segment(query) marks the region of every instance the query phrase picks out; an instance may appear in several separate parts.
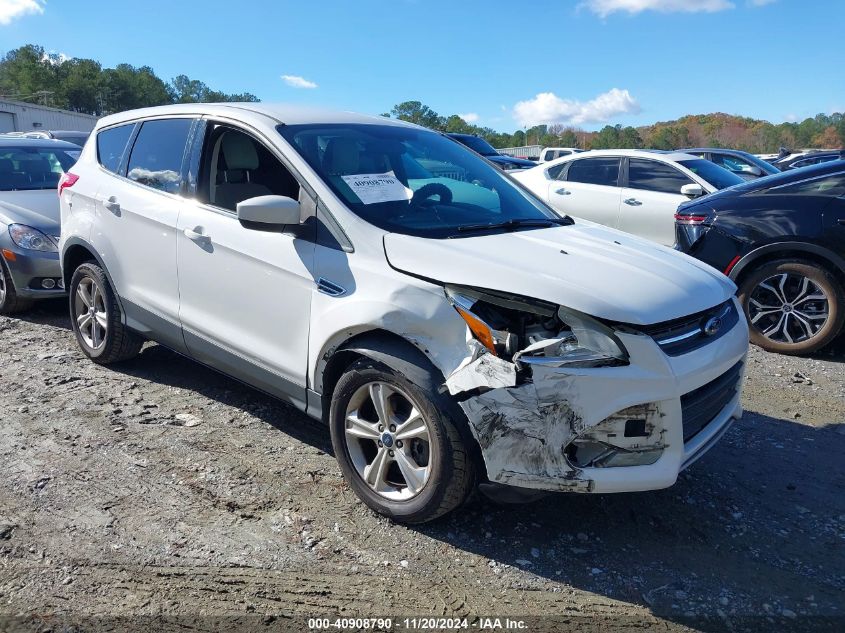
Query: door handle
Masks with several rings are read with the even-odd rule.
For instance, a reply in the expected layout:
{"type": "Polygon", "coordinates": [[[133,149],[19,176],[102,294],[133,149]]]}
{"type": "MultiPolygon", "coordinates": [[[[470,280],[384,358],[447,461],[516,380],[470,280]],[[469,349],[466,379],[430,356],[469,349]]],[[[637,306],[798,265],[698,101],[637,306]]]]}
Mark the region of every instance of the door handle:
{"type": "Polygon", "coordinates": [[[624,203],[629,205],[632,206],[641,206],[642,204],[643,203],[634,198],[630,198],[625,200],[624,199],[624,203]]]}
{"type": "Polygon", "coordinates": [[[103,205],[106,209],[112,212],[116,213],[120,211],[120,205],[117,201],[117,199],[115,196],[111,196],[104,200],[103,205]]]}
{"type": "Polygon", "coordinates": [[[195,227],[195,229],[185,229],[183,232],[186,237],[191,240],[196,242],[209,240],[209,236],[203,233],[203,229],[200,227],[195,227]]]}
{"type": "Polygon", "coordinates": [[[569,195],[572,193],[564,188],[560,188],[555,191],[556,194],[561,195],[569,195]]]}
{"type": "Polygon", "coordinates": [[[841,218],[837,220],[838,224],[843,225],[845,225],[845,218],[841,218]]]}

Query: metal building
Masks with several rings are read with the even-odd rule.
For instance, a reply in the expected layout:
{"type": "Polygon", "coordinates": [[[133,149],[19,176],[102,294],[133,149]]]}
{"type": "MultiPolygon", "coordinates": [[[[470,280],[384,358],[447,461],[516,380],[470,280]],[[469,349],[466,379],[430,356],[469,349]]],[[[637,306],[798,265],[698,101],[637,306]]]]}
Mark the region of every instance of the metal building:
{"type": "Polygon", "coordinates": [[[52,130],[74,130],[86,132],[93,130],[97,120],[95,116],[43,106],[35,104],[10,100],[0,98],[0,132],[52,130]]]}

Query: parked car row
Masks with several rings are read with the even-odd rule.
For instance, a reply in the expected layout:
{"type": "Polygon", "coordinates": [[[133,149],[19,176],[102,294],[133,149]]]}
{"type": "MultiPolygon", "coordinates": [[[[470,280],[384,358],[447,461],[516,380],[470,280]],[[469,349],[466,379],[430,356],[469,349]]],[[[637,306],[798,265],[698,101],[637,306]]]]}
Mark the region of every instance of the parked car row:
{"type": "Polygon", "coordinates": [[[812,150],[812,151],[793,153],[772,162],[780,171],[785,171],[791,169],[795,169],[832,161],[840,160],[845,158],[845,150],[812,150]]]}
{"type": "Polygon", "coordinates": [[[745,152],[701,147],[673,154],[638,150],[601,150],[565,157],[512,176],[558,211],[619,229],[676,248],[710,264],[730,276],[739,286],[739,296],[751,328],[751,340],[765,349],[782,353],[802,354],[817,351],[840,335],[845,317],[845,219],[843,161],[819,161],[816,167],[795,168],[782,172],[745,152]]]}
{"type": "Polygon", "coordinates": [[[84,145],[89,135],[89,132],[65,130],[31,130],[20,132],[7,132],[0,134],[0,136],[16,138],[49,139],[59,140],[72,143],[80,147],[84,145]]]}

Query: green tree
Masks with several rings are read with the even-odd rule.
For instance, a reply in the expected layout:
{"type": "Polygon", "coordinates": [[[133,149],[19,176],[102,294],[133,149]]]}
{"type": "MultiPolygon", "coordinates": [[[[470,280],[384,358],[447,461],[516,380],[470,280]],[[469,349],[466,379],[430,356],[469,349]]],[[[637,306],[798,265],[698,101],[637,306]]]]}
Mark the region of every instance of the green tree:
{"type": "Polygon", "coordinates": [[[423,104],[419,101],[406,101],[396,105],[392,108],[391,113],[396,118],[423,126],[431,129],[440,130],[444,128],[445,124],[445,119],[429,107],[423,104]]]}

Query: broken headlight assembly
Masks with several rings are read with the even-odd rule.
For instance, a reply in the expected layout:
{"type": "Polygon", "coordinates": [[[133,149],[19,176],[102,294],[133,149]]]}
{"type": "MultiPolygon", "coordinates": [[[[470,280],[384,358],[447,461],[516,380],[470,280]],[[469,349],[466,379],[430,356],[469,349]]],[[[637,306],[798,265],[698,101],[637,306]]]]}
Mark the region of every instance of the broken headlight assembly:
{"type": "Polygon", "coordinates": [[[493,291],[481,291],[464,287],[446,286],[446,295],[466,323],[476,340],[492,354],[520,365],[542,364],[548,366],[578,368],[628,365],[629,356],[623,345],[611,328],[586,314],[545,302],[493,291]]]}

